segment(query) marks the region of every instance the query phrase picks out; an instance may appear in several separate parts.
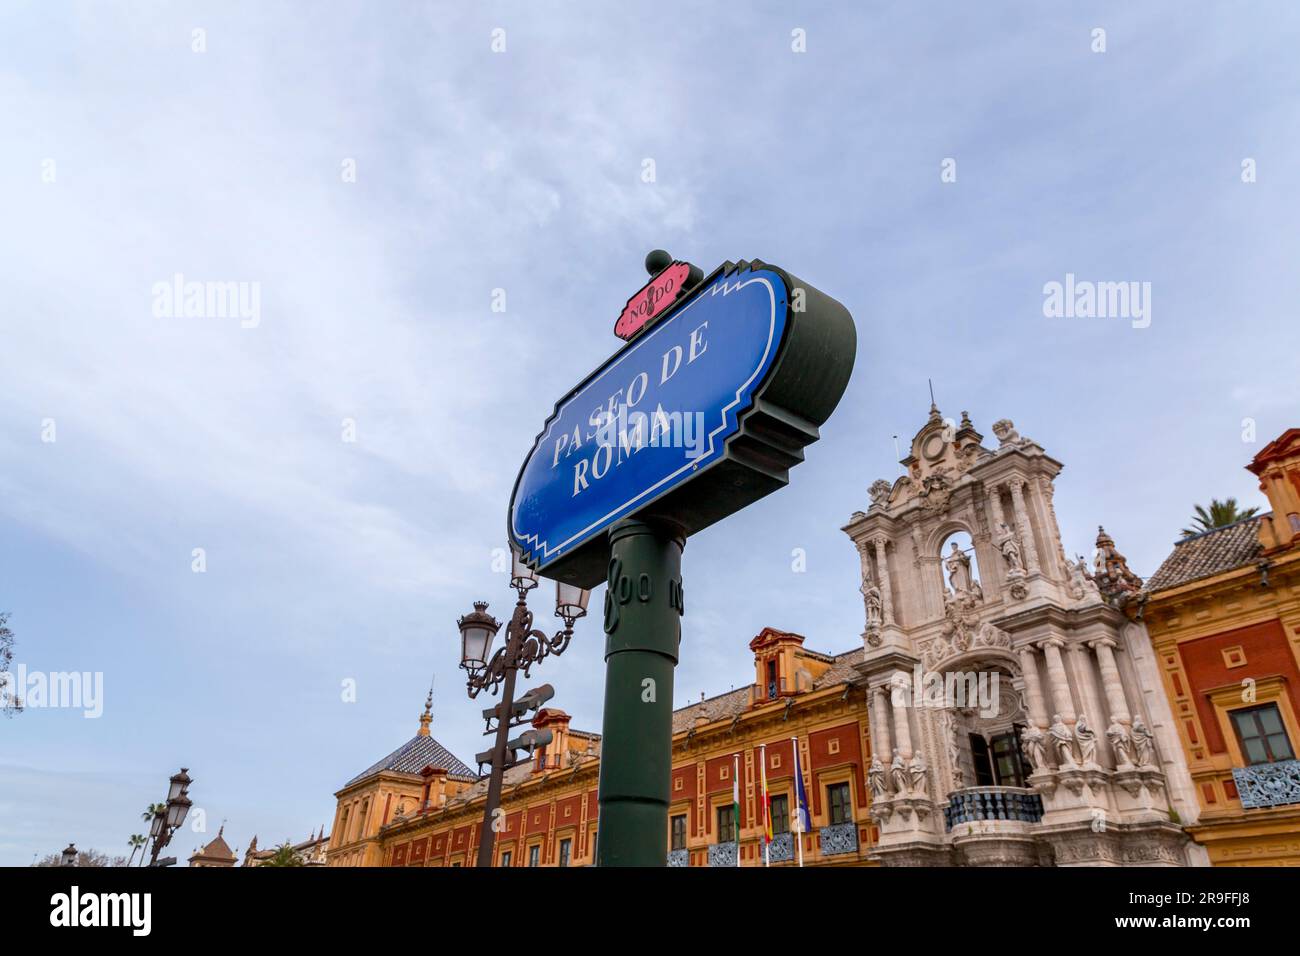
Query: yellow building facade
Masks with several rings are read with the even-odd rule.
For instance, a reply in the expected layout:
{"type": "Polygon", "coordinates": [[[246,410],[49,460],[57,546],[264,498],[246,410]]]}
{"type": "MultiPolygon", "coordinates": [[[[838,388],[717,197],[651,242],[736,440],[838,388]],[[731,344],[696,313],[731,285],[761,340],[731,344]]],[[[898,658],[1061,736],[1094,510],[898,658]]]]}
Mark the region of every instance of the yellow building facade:
{"type": "MultiPolygon", "coordinates": [[[[669,866],[798,865],[794,747],[797,743],[811,821],[802,846],[804,865],[861,865],[867,862],[873,836],[865,774],[870,755],[864,691],[852,683],[858,652],[830,656],[803,647],[801,635],[766,629],[749,644],[754,657],[755,683],[678,709],[674,715],[671,803],[665,845],[669,866]],[[764,855],[760,780],[765,766],[775,836],[764,855]],[[739,768],[741,807],[739,834],[733,829],[733,785],[739,768]]],[[[448,753],[439,765],[414,766],[391,755],[338,791],[339,808],[328,858],[330,865],[475,866],[487,788],[448,753]]],[[[552,731],[552,742],[529,761],[506,771],[494,859],[497,866],[587,866],[594,861],[597,831],[600,737],[571,727],[569,714],[548,706],[537,713],[532,725],[552,731]]]]}
{"type": "Polygon", "coordinates": [[[1150,596],[1140,611],[1150,633],[1201,807],[1200,819],[1188,831],[1208,850],[1213,865],[1300,865],[1300,763],[1295,759],[1300,742],[1300,692],[1300,429],[1291,429],[1263,449],[1247,467],[1258,477],[1272,511],[1180,541],[1146,586],[1150,596]]]}

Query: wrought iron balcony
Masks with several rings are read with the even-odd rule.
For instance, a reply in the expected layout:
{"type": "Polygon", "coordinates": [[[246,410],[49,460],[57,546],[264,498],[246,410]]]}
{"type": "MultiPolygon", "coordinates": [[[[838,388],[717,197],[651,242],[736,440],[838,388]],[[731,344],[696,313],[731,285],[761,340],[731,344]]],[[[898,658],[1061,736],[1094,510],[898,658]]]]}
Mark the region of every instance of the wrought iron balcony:
{"type": "Polygon", "coordinates": [[[1043,815],[1043,807],[1040,795],[1033,790],[1008,787],[973,787],[954,792],[944,810],[945,830],[951,830],[954,825],[975,821],[1008,821],[1030,823],[1040,822],[1043,815]]]}
{"type": "Polygon", "coordinates": [[[734,842],[711,844],[708,848],[708,866],[713,867],[736,867],[738,860],[738,845],[734,842]]]}
{"type": "Polygon", "coordinates": [[[667,866],[672,867],[686,867],[690,866],[689,851],[686,849],[669,850],[667,861],[667,866]]]}
{"type": "Polygon", "coordinates": [[[795,854],[795,847],[792,833],[787,832],[775,834],[767,849],[768,859],[771,863],[793,861],[795,854]]]}
{"type": "Polygon", "coordinates": [[[835,824],[821,828],[820,833],[820,843],[822,856],[827,856],[856,853],[858,849],[857,827],[855,823],[847,823],[835,824]]]}
{"type": "Polygon", "coordinates": [[[1248,766],[1243,768],[1232,768],[1233,777],[1243,809],[1263,808],[1300,803],[1300,760],[1286,760],[1248,766]]]}

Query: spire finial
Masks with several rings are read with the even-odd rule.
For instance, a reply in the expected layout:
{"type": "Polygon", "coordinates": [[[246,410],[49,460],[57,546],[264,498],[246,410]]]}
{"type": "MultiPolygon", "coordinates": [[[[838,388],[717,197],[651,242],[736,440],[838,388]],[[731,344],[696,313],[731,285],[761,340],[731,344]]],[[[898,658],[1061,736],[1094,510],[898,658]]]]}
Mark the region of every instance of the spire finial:
{"type": "Polygon", "coordinates": [[[418,734],[420,736],[429,736],[430,732],[429,728],[431,723],[432,717],[431,711],[432,703],[432,683],[426,698],[424,710],[420,717],[420,728],[418,734]]]}

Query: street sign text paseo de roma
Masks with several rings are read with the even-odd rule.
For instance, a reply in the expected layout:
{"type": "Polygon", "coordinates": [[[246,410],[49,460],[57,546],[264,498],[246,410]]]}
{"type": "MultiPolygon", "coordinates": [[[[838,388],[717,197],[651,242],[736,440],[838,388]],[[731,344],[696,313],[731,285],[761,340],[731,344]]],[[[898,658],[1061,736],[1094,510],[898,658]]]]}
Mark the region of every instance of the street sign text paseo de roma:
{"type": "Polygon", "coordinates": [[[780,487],[842,395],[853,366],[857,338],[851,316],[841,304],[776,267],[756,262],[726,263],[563,398],[545,424],[516,481],[508,516],[510,540],[545,575],[591,588],[605,578],[609,551],[605,533],[614,522],[627,517],[664,521],[688,536],[780,487]]]}

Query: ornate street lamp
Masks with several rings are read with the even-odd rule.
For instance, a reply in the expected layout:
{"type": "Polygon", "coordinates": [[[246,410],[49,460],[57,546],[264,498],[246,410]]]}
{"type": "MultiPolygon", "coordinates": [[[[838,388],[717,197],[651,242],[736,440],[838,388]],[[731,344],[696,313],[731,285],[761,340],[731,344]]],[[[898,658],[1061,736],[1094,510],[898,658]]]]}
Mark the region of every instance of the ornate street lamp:
{"type": "Polygon", "coordinates": [[[562,654],[572,638],[574,621],[586,615],[590,591],[557,582],[555,612],[564,622],[563,629],[550,636],[533,626],[534,616],[527,606],[527,594],[541,582],[515,551],[510,584],[517,593],[517,602],[507,629],[505,645],[489,656],[493,639],[502,625],[487,613],[487,602],[474,602],[474,611],[458,619],[462,648],[461,667],[467,671],[467,693],[472,700],[485,689],[494,694],[500,689],[503,697],[499,704],[483,711],[488,733],[496,733],[494,749],[479,755],[481,764],[490,761],[489,783],[477,863],[481,867],[491,867],[495,840],[493,814],[499,805],[504,771],[518,763],[518,750],[532,751],[543,742],[538,735],[524,735],[509,741],[509,730],[523,722],[526,712],[537,710],[554,692],[547,684],[515,700],[515,676],[521,669],[527,678],[533,665],[552,655],[562,654]]]}
{"type": "Polygon", "coordinates": [[[74,844],[70,843],[68,847],[62,852],[60,860],[60,866],[65,867],[75,866],[77,861],[78,853],[74,844]]]}
{"type": "Polygon", "coordinates": [[[170,865],[175,862],[173,858],[160,862],[158,858],[159,853],[170,841],[175,831],[182,826],[192,804],[187,794],[187,789],[192,780],[187,772],[187,768],[181,768],[180,772],[170,777],[167,802],[156,811],[151,824],[150,836],[154,842],[149,866],[170,865]]]}

